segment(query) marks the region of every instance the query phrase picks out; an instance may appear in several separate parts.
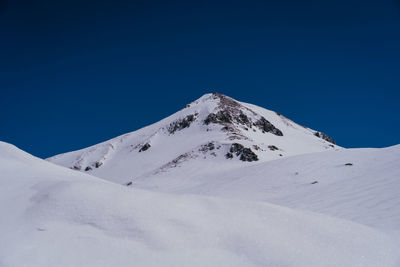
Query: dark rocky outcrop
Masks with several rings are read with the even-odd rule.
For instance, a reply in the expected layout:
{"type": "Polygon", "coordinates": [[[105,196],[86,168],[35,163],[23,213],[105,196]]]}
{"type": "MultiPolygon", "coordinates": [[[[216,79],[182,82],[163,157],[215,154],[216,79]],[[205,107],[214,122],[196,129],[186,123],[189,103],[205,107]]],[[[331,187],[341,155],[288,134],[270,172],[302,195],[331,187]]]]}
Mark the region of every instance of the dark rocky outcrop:
{"type": "Polygon", "coordinates": [[[95,168],[98,168],[102,165],[104,164],[101,162],[95,162],[95,168]]]}
{"type": "Polygon", "coordinates": [[[195,121],[197,117],[198,114],[197,113],[195,114],[187,115],[185,118],[177,120],[171,123],[168,127],[168,131],[171,135],[172,134],[179,130],[190,127],[191,123],[195,121]]]}
{"type": "Polygon", "coordinates": [[[315,135],[315,136],[323,139],[333,144],[336,144],[334,140],[324,133],[321,132],[317,132],[313,134],[315,135]]]}
{"type": "Polygon", "coordinates": [[[243,145],[237,143],[233,143],[230,148],[229,152],[226,155],[227,158],[232,158],[234,154],[239,157],[240,160],[245,161],[251,162],[254,161],[258,161],[258,156],[249,148],[244,147],[243,145]]]}
{"type": "Polygon", "coordinates": [[[220,100],[220,104],[219,102],[220,107],[225,109],[228,108],[237,108],[241,106],[238,102],[227,96],[219,93],[217,92],[213,92],[212,94],[215,99],[219,98],[218,99],[220,100]]]}
{"type": "Polygon", "coordinates": [[[185,153],[181,155],[176,158],[169,163],[172,166],[170,167],[175,167],[180,163],[185,160],[189,157],[190,157],[189,153],[185,153]]]}
{"type": "Polygon", "coordinates": [[[207,125],[211,123],[232,123],[232,118],[231,114],[228,111],[224,110],[220,110],[222,111],[218,111],[216,114],[212,113],[209,114],[204,121],[205,124],[207,125]]]}
{"type": "Polygon", "coordinates": [[[244,108],[252,112],[252,111],[244,107],[239,103],[231,98],[221,94],[215,92],[212,94],[215,99],[219,99],[218,107],[219,111],[216,113],[210,113],[207,117],[204,122],[207,125],[211,123],[217,123],[222,124],[227,123],[231,123],[235,122],[239,124],[244,125],[251,129],[252,125],[251,120],[247,115],[243,113],[242,109],[244,108]]]}
{"type": "Polygon", "coordinates": [[[89,171],[93,169],[89,166],[88,165],[85,169],[85,171],[89,171]]]}
{"type": "Polygon", "coordinates": [[[266,133],[266,132],[274,134],[278,136],[283,136],[283,133],[263,117],[255,122],[247,115],[245,113],[253,115],[259,117],[254,111],[242,105],[238,102],[224,95],[214,92],[212,96],[216,99],[219,99],[218,107],[219,111],[215,113],[210,113],[204,121],[204,124],[208,125],[212,123],[224,125],[223,131],[234,132],[238,132],[238,130],[234,124],[242,126],[243,129],[248,130],[254,126],[266,133]]]}
{"type": "Polygon", "coordinates": [[[222,110],[215,113],[210,113],[203,122],[207,125],[211,123],[221,124],[230,123],[235,123],[248,127],[247,130],[252,127],[252,122],[250,118],[241,111],[240,110],[238,115],[235,115],[231,113],[227,110],[222,110]]]}
{"type": "Polygon", "coordinates": [[[232,132],[232,133],[236,132],[236,129],[234,127],[230,126],[223,126],[225,127],[221,128],[222,131],[227,132],[232,132]]]}
{"type": "Polygon", "coordinates": [[[180,155],[176,158],[160,167],[159,169],[154,172],[154,174],[155,174],[169,170],[167,169],[178,167],[186,161],[190,159],[194,159],[198,157],[199,156],[195,154],[197,153],[188,152],[180,155]]]}
{"type": "Polygon", "coordinates": [[[263,133],[268,132],[269,132],[275,135],[279,136],[283,136],[283,135],[282,131],[277,128],[271,123],[263,117],[262,116],[259,120],[254,123],[254,126],[258,127],[259,129],[263,131],[263,133]]]}
{"type": "Polygon", "coordinates": [[[239,116],[236,117],[236,122],[240,124],[248,127],[249,128],[253,127],[252,126],[252,120],[246,115],[242,112],[240,112],[239,116]]]}
{"type": "Polygon", "coordinates": [[[272,151],[279,150],[279,148],[274,145],[269,145],[268,148],[272,151]]]}
{"type": "Polygon", "coordinates": [[[144,144],[140,149],[139,152],[145,151],[149,149],[151,146],[149,143],[144,144]]]}
{"type": "Polygon", "coordinates": [[[215,147],[214,143],[210,142],[210,143],[203,145],[200,147],[199,151],[203,152],[207,152],[215,149],[215,147]]]}

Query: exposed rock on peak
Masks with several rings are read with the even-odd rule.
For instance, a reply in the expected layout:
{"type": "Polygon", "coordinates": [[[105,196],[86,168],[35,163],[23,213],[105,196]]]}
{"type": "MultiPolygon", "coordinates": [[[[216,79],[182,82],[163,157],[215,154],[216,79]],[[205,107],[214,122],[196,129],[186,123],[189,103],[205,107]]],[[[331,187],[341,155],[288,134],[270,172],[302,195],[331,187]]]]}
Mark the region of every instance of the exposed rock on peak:
{"type": "Polygon", "coordinates": [[[168,132],[171,134],[175,133],[176,131],[181,130],[185,128],[188,128],[191,124],[191,123],[195,121],[198,114],[198,113],[194,114],[191,114],[181,119],[179,119],[171,123],[170,124],[168,127],[168,132]]]}
{"type": "Polygon", "coordinates": [[[231,109],[240,108],[241,106],[241,104],[233,99],[225,95],[215,92],[212,95],[214,99],[219,99],[219,107],[223,109],[231,109]]]}
{"type": "Polygon", "coordinates": [[[261,117],[261,118],[253,124],[256,126],[264,132],[269,132],[274,134],[278,136],[283,136],[283,135],[282,131],[278,129],[267,120],[263,117],[261,117]]]}
{"type": "Polygon", "coordinates": [[[333,144],[336,144],[334,140],[324,133],[320,132],[316,132],[314,135],[327,141],[333,144]]]}
{"type": "Polygon", "coordinates": [[[221,124],[225,126],[224,129],[230,129],[233,133],[234,126],[227,124],[236,124],[243,127],[246,131],[255,126],[259,129],[264,133],[270,133],[274,134],[278,136],[283,136],[282,131],[276,127],[262,116],[258,114],[249,108],[242,105],[238,102],[229,97],[215,92],[212,95],[214,99],[218,99],[219,101],[216,113],[210,113],[203,122],[207,125],[211,124],[209,123],[221,124]]]}
{"type": "Polygon", "coordinates": [[[128,133],[94,146],[50,158],[49,161],[80,171],[85,171],[93,175],[106,178],[110,177],[117,182],[125,183],[133,178],[138,179],[153,173],[169,171],[173,168],[186,168],[190,165],[200,169],[209,165],[220,167],[227,167],[231,164],[245,164],[249,162],[275,160],[283,156],[289,156],[333,149],[338,149],[333,140],[323,133],[301,126],[277,113],[254,105],[237,101],[225,95],[216,92],[211,94],[206,94],[189,104],[185,108],[158,122],[134,132],[128,133]]]}

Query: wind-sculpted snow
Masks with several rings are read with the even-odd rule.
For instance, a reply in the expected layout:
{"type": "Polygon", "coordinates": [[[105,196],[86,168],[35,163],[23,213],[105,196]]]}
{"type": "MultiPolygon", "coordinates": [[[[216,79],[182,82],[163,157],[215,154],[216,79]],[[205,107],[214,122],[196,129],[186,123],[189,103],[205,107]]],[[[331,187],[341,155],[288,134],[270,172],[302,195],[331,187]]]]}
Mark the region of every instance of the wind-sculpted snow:
{"type": "Polygon", "coordinates": [[[206,160],[217,162],[221,166],[249,165],[256,161],[266,161],[288,156],[321,151],[341,149],[325,138],[316,135],[316,131],[299,125],[279,114],[259,107],[237,101],[227,96],[217,93],[212,93],[203,96],[176,113],[161,121],[139,130],[81,150],[55,156],[47,160],[54,163],[122,184],[141,176],[162,171],[184,165],[193,161],[204,160],[204,156],[198,158],[194,153],[199,147],[210,142],[216,142],[228,149],[225,153],[217,153],[213,155],[206,155],[206,160]],[[228,150],[236,144],[247,148],[246,155],[242,153],[237,157],[228,150]],[[273,150],[268,147],[278,147],[280,150],[273,150]],[[174,164],[177,158],[180,164],[174,164]]]}
{"type": "Polygon", "coordinates": [[[0,143],[0,210],[2,215],[0,221],[0,267],[14,267],[119,266],[230,266],[265,266],[328,267],[332,266],[367,267],[399,267],[399,248],[393,238],[373,229],[356,223],[260,202],[225,199],[192,195],[173,195],[143,190],[115,184],[35,158],[8,144],[0,143]]]}
{"type": "Polygon", "coordinates": [[[265,201],[289,207],[317,212],[350,220],[390,232],[400,232],[400,145],[383,149],[352,149],[314,153],[290,157],[248,166],[233,166],[225,168],[221,167],[216,163],[200,162],[193,162],[176,170],[149,176],[138,177],[135,181],[136,187],[147,188],[155,188],[159,191],[174,193],[191,193],[247,200],[265,201]]]}

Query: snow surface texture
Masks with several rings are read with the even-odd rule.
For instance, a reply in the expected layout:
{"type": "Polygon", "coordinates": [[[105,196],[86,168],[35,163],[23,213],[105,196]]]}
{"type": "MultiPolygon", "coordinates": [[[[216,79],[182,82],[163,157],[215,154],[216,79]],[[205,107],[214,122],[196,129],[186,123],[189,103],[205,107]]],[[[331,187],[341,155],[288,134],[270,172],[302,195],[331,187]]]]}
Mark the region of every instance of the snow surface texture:
{"type": "Polygon", "coordinates": [[[55,156],[45,161],[34,157],[8,144],[0,142],[0,211],[3,215],[0,220],[0,267],[39,266],[226,266],[310,267],[400,266],[400,145],[383,149],[342,149],[327,135],[299,125],[275,112],[237,101],[217,93],[205,95],[182,110],[159,122],[139,130],[81,150],[55,156]]]}
{"type": "Polygon", "coordinates": [[[172,193],[199,194],[248,200],[264,201],[293,208],[312,211],[350,220],[391,232],[400,232],[400,145],[382,149],[346,149],[300,155],[261,163],[249,166],[241,166],[220,169],[211,163],[197,162],[191,162],[180,168],[133,180],[133,187],[148,189],[172,193]]]}
{"type": "MultiPolygon", "coordinates": [[[[0,221],[0,267],[37,266],[245,266],[319,266],[349,266],[353,267],[400,266],[398,241],[378,230],[360,224],[315,213],[297,210],[262,202],[191,195],[169,194],[154,192],[116,184],[76,171],[58,166],[34,157],[8,144],[0,142],[0,210],[2,214],[0,221]]],[[[398,155],[398,149],[392,153],[398,155]]]]}
{"type": "Polygon", "coordinates": [[[264,161],[306,153],[341,149],[329,141],[328,137],[321,133],[299,125],[279,114],[256,106],[240,102],[219,93],[205,94],[199,99],[188,105],[182,110],[152,125],[85,149],[55,156],[47,159],[53,163],[91,174],[117,183],[124,184],[136,178],[162,172],[166,172],[173,168],[181,166],[193,161],[211,162],[222,168],[230,168],[234,166],[245,166],[264,161]],[[231,151],[234,144],[238,144],[244,147],[236,151],[231,151]]]}

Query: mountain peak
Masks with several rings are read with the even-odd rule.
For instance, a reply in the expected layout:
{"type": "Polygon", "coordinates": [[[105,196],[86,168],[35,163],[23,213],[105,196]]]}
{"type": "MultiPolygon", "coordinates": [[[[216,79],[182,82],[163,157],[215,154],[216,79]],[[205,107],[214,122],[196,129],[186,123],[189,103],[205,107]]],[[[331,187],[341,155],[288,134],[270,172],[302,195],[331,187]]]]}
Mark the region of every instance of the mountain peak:
{"type": "Polygon", "coordinates": [[[113,177],[115,181],[123,183],[132,179],[127,174],[137,177],[142,177],[156,173],[170,171],[176,168],[200,162],[204,164],[216,164],[220,167],[233,164],[247,164],[254,161],[266,161],[304,153],[315,152],[338,148],[327,135],[299,125],[277,113],[257,106],[241,102],[220,93],[215,92],[204,95],[181,110],[154,124],[131,133],[126,134],[88,148],[56,156],[47,160],[80,171],[86,171],[104,178],[113,177]]]}
{"type": "Polygon", "coordinates": [[[216,103],[225,102],[229,102],[234,105],[236,105],[240,103],[236,100],[226,95],[217,92],[213,92],[211,93],[207,93],[201,96],[201,97],[187,105],[186,106],[186,107],[195,106],[193,105],[216,103]]]}
{"type": "Polygon", "coordinates": [[[263,116],[236,100],[232,98],[214,91],[213,93],[203,95],[202,97],[188,105],[185,107],[195,109],[201,107],[200,109],[193,114],[189,114],[186,118],[180,119],[178,123],[174,123],[173,130],[180,128],[176,125],[182,125],[184,129],[189,126],[189,123],[194,121],[198,118],[203,121],[199,122],[206,125],[218,125],[222,126],[221,131],[226,132],[231,140],[236,139],[250,139],[241,131],[260,130],[263,134],[270,133],[279,136],[283,136],[283,132],[275,126],[263,116]],[[207,108],[202,107],[200,106],[206,106],[207,108]]]}

